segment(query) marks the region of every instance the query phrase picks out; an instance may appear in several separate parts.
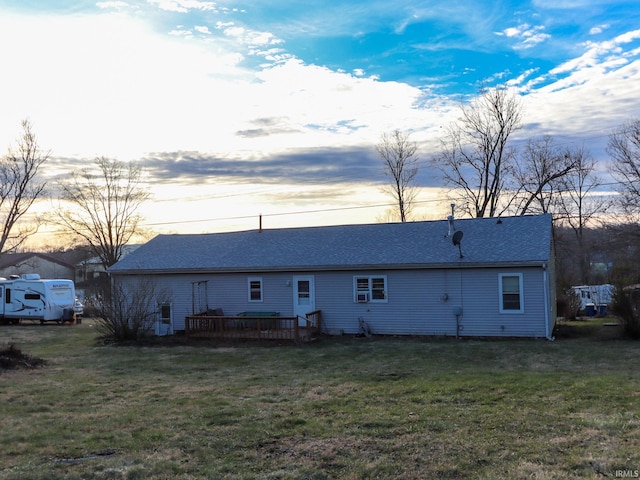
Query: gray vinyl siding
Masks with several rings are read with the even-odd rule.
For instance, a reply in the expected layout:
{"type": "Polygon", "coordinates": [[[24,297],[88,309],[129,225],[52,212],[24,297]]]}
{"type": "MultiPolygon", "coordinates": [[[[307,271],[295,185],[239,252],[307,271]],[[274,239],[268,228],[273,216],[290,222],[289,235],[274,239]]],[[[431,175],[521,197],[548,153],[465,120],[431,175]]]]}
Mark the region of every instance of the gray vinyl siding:
{"type": "Polygon", "coordinates": [[[549,290],[548,294],[549,298],[550,322],[549,322],[547,338],[552,338],[553,329],[554,329],[557,317],[556,288],[557,288],[556,271],[556,260],[555,247],[552,240],[551,244],[550,255],[550,259],[548,263],[549,285],[549,290]]]}
{"type": "Polygon", "coordinates": [[[193,282],[207,281],[207,305],[209,309],[222,308],[224,315],[234,315],[244,311],[277,311],[282,316],[293,316],[293,277],[299,275],[314,275],[316,308],[322,311],[324,331],[358,334],[360,316],[368,323],[374,334],[399,335],[456,336],[456,311],[461,308],[462,314],[459,318],[459,336],[547,337],[543,268],[480,268],[473,269],[385,270],[323,272],[236,273],[151,276],[157,292],[173,304],[174,331],[184,330],[184,317],[193,314],[193,282]],[[499,277],[500,273],[519,273],[523,275],[524,313],[500,314],[499,277]],[[354,303],[354,276],[385,276],[387,281],[387,303],[354,303]],[[263,287],[263,302],[248,302],[248,281],[249,277],[261,277],[263,287]]]}
{"type": "MultiPolygon", "coordinates": [[[[251,274],[221,274],[163,275],[153,275],[146,277],[154,283],[156,293],[158,298],[167,299],[171,302],[173,310],[174,330],[179,331],[184,329],[184,317],[198,313],[199,307],[193,308],[193,283],[207,281],[206,294],[207,292],[206,306],[210,309],[222,308],[224,315],[234,315],[246,311],[273,311],[278,312],[283,316],[291,316],[293,312],[293,288],[287,282],[292,280],[292,274],[269,274],[253,273],[251,274]],[[250,277],[261,277],[263,284],[263,302],[250,302],[248,298],[248,281],[250,277]]],[[[130,290],[135,291],[135,285],[139,277],[122,277],[128,282],[130,290]]]]}
{"type": "Polygon", "coordinates": [[[130,296],[136,295],[140,290],[143,282],[151,282],[156,297],[151,304],[164,303],[170,303],[172,307],[173,326],[174,330],[184,330],[184,317],[191,314],[191,284],[189,280],[178,276],[167,276],[146,275],[142,276],[131,276],[113,277],[116,284],[124,287],[130,296]]]}
{"type": "Polygon", "coordinates": [[[346,333],[358,333],[359,327],[358,318],[362,317],[376,334],[403,335],[456,336],[456,311],[458,307],[462,308],[459,335],[464,336],[525,336],[546,337],[544,291],[542,287],[543,269],[523,269],[413,270],[321,273],[316,275],[316,307],[322,311],[325,328],[329,330],[342,330],[346,333]],[[499,306],[499,273],[522,273],[524,286],[524,313],[501,314],[499,306]],[[358,304],[353,301],[353,275],[385,275],[387,279],[388,302],[358,304]]]}

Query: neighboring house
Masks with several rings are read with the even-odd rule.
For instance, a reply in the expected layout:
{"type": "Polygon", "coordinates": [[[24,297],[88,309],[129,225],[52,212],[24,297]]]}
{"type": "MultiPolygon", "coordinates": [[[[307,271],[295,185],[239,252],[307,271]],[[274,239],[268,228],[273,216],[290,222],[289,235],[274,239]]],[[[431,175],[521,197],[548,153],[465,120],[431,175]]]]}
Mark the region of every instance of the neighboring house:
{"type": "Polygon", "coordinates": [[[85,284],[85,282],[90,282],[103,276],[107,275],[106,269],[103,264],[100,258],[96,256],[92,256],[82,260],[75,265],[75,276],[77,284],[85,284]]]}
{"type": "Polygon", "coordinates": [[[67,279],[74,280],[74,265],[59,259],[56,254],[45,254],[44,253],[22,253],[4,254],[0,255],[0,277],[8,278],[12,275],[20,275],[34,273],[39,274],[41,278],[60,279],[67,279]]]}
{"type": "Polygon", "coordinates": [[[249,311],[277,311],[283,316],[303,316],[310,311],[321,310],[324,332],[355,334],[359,332],[359,318],[365,319],[373,334],[439,336],[515,337],[539,337],[551,339],[556,317],[554,252],[552,238],[552,220],[550,215],[500,218],[462,219],[437,221],[244,231],[231,233],[159,235],[109,269],[113,281],[134,290],[138,281],[151,282],[158,293],[158,312],[172,323],[172,331],[183,330],[185,316],[220,308],[227,316],[249,311]]]}
{"type": "MultiPolygon", "coordinates": [[[[107,271],[102,262],[101,258],[97,256],[88,256],[75,264],[75,280],[78,285],[84,286],[99,278],[107,275],[107,271]]],[[[123,248],[123,258],[130,253],[139,247],[139,245],[125,245],[123,248]]]]}

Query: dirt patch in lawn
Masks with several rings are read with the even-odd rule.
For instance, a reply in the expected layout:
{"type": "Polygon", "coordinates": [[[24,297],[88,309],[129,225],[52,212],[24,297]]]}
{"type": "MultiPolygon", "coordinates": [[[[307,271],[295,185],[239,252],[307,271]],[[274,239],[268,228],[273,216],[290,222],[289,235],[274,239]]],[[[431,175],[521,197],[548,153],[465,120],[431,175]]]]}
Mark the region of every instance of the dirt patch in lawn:
{"type": "Polygon", "coordinates": [[[13,344],[0,349],[0,371],[4,370],[27,369],[33,369],[42,367],[46,365],[46,361],[40,358],[34,357],[23,352],[13,344]]]}

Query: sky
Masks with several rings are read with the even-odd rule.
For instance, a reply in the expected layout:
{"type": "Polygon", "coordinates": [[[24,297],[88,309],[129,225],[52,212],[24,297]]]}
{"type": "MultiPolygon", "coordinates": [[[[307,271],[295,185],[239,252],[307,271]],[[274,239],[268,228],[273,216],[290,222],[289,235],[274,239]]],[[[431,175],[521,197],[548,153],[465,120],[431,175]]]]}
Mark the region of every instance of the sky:
{"type": "Polygon", "coordinates": [[[397,129],[409,133],[418,146],[420,191],[416,213],[419,218],[444,218],[450,202],[438,174],[430,165],[444,127],[458,118],[460,104],[471,100],[483,86],[509,86],[522,97],[524,128],[515,135],[518,141],[550,134],[559,145],[583,146],[593,155],[604,178],[608,175],[607,136],[616,128],[640,115],[640,10],[636,0],[410,0],[337,0],[333,1],[253,0],[103,0],[0,0],[0,149],[15,145],[23,118],[30,120],[41,147],[52,154],[45,172],[53,181],[89,165],[100,156],[141,163],[154,200],[144,207],[145,225],[152,233],[211,232],[257,228],[260,214],[265,228],[378,222],[393,200],[381,190],[387,182],[375,147],[383,133],[397,129]]]}

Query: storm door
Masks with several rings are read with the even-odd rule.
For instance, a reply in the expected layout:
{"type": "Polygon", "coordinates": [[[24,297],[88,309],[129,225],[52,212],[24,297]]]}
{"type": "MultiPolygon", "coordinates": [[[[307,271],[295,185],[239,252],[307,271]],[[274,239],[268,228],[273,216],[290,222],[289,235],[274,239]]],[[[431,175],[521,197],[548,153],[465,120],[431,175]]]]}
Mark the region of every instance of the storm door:
{"type": "Polygon", "coordinates": [[[156,321],[155,328],[156,335],[160,336],[171,335],[173,334],[172,307],[170,303],[161,303],[163,304],[158,304],[158,308],[156,321]]]}
{"type": "Polygon", "coordinates": [[[293,276],[294,304],[294,315],[299,317],[299,326],[306,326],[306,314],[315,311],[315,299],[314,276],[293,276]]]}

